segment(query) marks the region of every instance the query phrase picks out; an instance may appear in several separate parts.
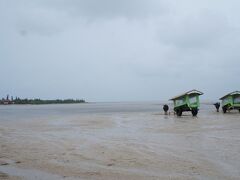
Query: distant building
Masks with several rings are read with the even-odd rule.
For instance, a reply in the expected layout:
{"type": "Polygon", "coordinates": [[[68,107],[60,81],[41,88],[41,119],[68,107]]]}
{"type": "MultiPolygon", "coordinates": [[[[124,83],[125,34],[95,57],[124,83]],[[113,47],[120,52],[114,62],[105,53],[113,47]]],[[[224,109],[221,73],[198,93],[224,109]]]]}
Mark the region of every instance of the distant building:
{"type": "Polygon", "coordinates": [[[4,99],[3,104],[6,105],[10,104],[9,100],[5,100],[4,99]]]}
{"type": "Polygon", "coordinates": [[[12,97],[10,101],[9,96],[8,94],[5,100],[3,97],[2,100],[1,99],[0,104],[8,105],[13,104],[14,104],[13,98],[12,97]]]}

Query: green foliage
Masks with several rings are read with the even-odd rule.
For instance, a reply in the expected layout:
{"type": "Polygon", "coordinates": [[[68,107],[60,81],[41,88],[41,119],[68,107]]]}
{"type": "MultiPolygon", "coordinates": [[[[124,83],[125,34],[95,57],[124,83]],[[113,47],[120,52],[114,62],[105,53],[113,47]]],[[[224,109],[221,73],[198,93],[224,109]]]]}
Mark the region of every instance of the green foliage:
{"type": "MultiPolygon", "coordinates": [[[[26,99],[21,99],[18,97],[16,97],[13,101],[14,104],[31,104],[35,105],[46,104],[68,104],[81,103],[85,103],[85,100],[82,99],[78,100],[80,99],[73,100],[75,99],[68,99],[60,100],[62,99],[50,100],[34,99],[30,99],[24,98],[26,99]]],[[[1,105],[3,101],[0,101],[0,103],[1,105]]]]}

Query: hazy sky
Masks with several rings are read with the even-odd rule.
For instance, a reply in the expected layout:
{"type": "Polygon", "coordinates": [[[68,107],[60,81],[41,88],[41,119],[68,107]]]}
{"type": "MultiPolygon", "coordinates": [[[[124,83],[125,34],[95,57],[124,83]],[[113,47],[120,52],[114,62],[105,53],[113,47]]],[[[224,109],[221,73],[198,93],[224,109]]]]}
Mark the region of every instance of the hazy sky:
{"type": "Polygon", "coordinates": [[[240,0],[93,0],[0,0],[0,64],[1,68],[0,83],[0,97],[9,94],[22,97],[59,98],[83,98],[89,101],[130,101],[153,100],[167,100],[171,97],[188,90],[197,89],[206,93],[201,98],[215,100],[229,91],[240,90],[240,5],[240,0]]]}

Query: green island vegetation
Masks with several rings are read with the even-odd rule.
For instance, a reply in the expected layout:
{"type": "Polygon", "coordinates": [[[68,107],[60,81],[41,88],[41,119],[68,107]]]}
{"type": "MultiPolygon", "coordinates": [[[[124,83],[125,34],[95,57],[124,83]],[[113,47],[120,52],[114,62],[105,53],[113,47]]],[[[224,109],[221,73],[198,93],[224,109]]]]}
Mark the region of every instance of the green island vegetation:
{"type": "Polygon", "coordinates": [[[33,105],[50,104],[73,104],[82,103],[86,103],[85,100],[81,99],[63,99],[47,100],[43,100],[38,98],[32,99],[30,99],[26,98],[22,99],[18,97],[15,98],[15,100],[12,96],[10,99],[8,95],[6,98],[3,98],[0,100],[0,104],[6,104],[4,105],[15,104],[28,104],[33,105]]]}

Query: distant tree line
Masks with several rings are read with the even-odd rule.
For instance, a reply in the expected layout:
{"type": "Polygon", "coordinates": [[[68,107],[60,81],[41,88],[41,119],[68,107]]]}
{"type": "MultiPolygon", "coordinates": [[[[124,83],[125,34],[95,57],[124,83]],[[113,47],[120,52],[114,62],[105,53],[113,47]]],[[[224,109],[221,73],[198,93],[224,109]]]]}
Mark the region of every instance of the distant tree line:
{"type": "Polygon", "coordinates": [[[26,99],[21,99],[18,97],[17,96],[14,100],[12,97],[10,101],[8,98],[4,99],[3,97],[1,101],[0,99],[0,104],[31,104],[35,105],[44,104],[68,104],[81,103],[85,103],[85,100],[81,99],[67,99],[61,100],[63,99],[49,100],[43,100],[38,98],[32,99],[24,98],[26,99]]]}

